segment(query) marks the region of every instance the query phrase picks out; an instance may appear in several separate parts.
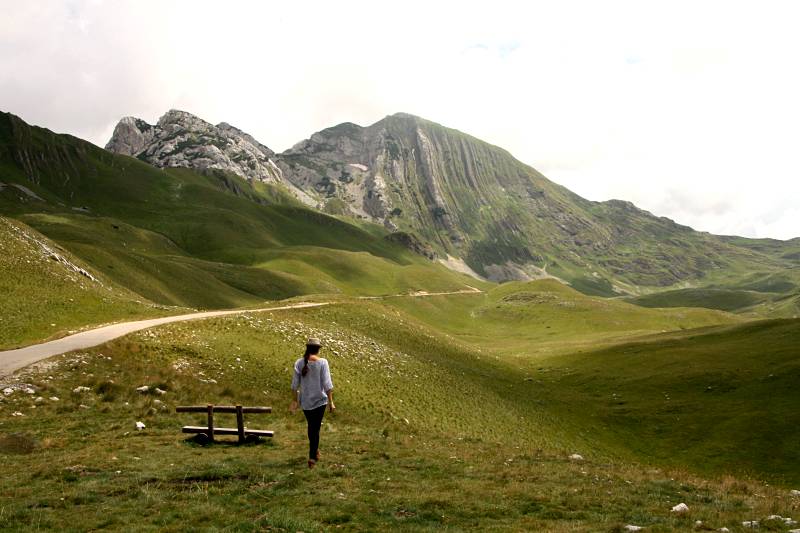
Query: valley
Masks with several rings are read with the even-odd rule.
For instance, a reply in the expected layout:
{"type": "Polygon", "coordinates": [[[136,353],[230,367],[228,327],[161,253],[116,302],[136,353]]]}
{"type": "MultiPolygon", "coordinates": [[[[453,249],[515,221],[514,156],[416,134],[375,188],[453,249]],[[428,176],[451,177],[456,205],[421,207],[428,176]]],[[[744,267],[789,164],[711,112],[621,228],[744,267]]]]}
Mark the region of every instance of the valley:
{"type": "Polygon", "coordinates": [[[0,350],[23,347],[101,326],[212,311],[201,319],[163,324],[45,359],[0,379],[0,523],[11,529],[67,529],[345,531],[398,530],[624,531],[631,524],[653,531],[744,530],[743,522],[758,520],[764,530],[787,531],[796,527],[782,517],[800,518],[800,420],[797,413],[800,366],[800,274],[796,242],[709,235],[653,215],[623,201],[589,202],[551,181],[499,148],[412,115],[398,114],[367,127],[346,123],[320,132],[279,154],[225,122],[214,126],[184,112],[170,112],[156,125],[124,118],[107,150],[0,114],[0,350]],[[320,338],[333,372],[338,410],[323,424],[322,461],[314,471],[305,467],[305,421],[288,410],[290,366],[311,334],[320,338]],[[273,406],[266,423],[276,438],[254,446],[198,445],[178,432],[193,416],[175,414],[175,406],[213,402],[273,406]],[[447,258],[470,268],[477,277],[444,266],[447,258]],[[670,512],[677,503],[687,503],[689,513],[670,512]],[[327,503],[309,512],[309,498],[327,503]]]}

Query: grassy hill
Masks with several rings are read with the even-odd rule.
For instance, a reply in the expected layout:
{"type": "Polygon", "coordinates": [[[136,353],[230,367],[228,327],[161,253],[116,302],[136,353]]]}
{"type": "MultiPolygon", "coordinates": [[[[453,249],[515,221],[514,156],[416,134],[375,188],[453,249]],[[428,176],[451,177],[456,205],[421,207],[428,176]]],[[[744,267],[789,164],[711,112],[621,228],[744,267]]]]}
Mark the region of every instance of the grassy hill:
{"type": "Polygon", "coordinates": [[[755,316],[783,318],[797,318],[800,314],[800,291],[795,281],[796,273],[791,271],[786,275],[757,275],[754,280],[748,280],[725,287],[688,288],[658,292],[627,299],[628,302],[645,307],[689,307],[715,309],[755,316]]]}
{"type": "Polygon", "coordinates": [[[635,335],[737,322],[742,318],[727,313],[702,309],[646,309],[623,301],[587,296],[554,280],[539,280],[531,282],[516,282],[503,284],[480,295],[452,296],[419,300],[398,299],[386,300],[388,304],[457,339],[506,353],[537,354],[560,353],[580,347],[589,347],[615,342],[635,335]]]}
{"type": "Polygon", "coordinates": [[[548,389],[553,400],[564,405],[582,405],[580,412],[573,413],[626,449],[660,463],[674,466],[689,465],[705,473],[738,472],[759,477],[767,476],[779,483],[795,485],[800,483],[800,414],[794,407],[800,400],[796,385],[800,376],[800,319],[756,321],[740,325],[714,327],[692,332],[668,333],[588,353],[576,354],[549,360],[545,367],[550,375],[557,374],[548,389]]]}
{"type": "Polygon", "coordinates": [[[95,324],[176,313],[180,310],[157,305],[114,283],[85,264],[64,249],[24,224],[4,217],[0,217],[0,305],[0,348],[13,348],[46,338],[63,336],[71,331],[95,324]]]}
{"type": "Polygon", "coordinates": [[[699,519],[708,527],[738,530],[742,521],[755,519],[774,531],[789,529],[767,515],[791,516],[797,504],[786,488],[799,481],[794,465],[797,420],[787,414],[795,403],[797,321],[779,321],[668,333],[600,351],[520,358],[455,339],[400,310],[397,301],[345,301],[325,308],[265,313],[173,325],[132,335],[96,349],[56,358],[56,363],[20,376],[19,384],[36,388],[32,396],[18,390],[0,403],[0,453],[15,460],[0,463],[5,483],[0,490],[7,527],[53,527],[67,522],[77,529],[118,528],[134,522],[139,529],[182,530],[189,526],[253,530],[482,530],[619,531],[628,523],[658,531],[686,531],[699,519]],[[322,436],[323,462],[311,472],[304,465],[304,421],[285,410],[291,362],[310,333],[320,336],[333,369],[339,413],[327,417],[322,436]],[[273,405],[273,415],[249,417],[249,425],[276,430],[275,442],[256,447],[196,446],[177,432],[181,424],[201,421],[190,415],[175,415],[173,406],[211,402],[273,405]],[[135,392],[142,383],[168,391],[162,396],[135,392]],[[668,510],[681,501],[690,505],[689,515],[676,515],[668,510]],[[148,426],[143,432],[133,429],[139,419],[148,426]],[[580,453],[585,460],[569,460],[571,453],[580,453]]]}

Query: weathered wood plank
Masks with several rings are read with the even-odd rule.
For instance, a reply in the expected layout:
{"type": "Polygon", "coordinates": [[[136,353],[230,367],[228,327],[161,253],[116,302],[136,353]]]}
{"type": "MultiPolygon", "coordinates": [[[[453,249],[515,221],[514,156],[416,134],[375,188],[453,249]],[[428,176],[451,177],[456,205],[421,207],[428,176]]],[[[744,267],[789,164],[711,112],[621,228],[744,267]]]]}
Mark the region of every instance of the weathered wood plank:
{"type": "MultiPolygon", "coordinates": [[[[260,406],[254,406],[252,407],[242,407],[242,413],[272,413],[272,407],[260,406]]],[[[176,406],[176,412],[207,412],[207,406],[176,406]]],[[[213,406],[213,411],[220,413],[237,413],[236,406],[213,406]]]]}
{"type": "MultiPolygon", "coordinates": [[[[207,434],[209,429],[205,426],[183,426],[181,432],[193,434],[203,433],[207,434]]],[[[254,430],[245,428],[244,430],[245,436],[250,435],[269,437],[274,436],[274,431],[264,430],[254,430]]],[[[220,435],[239,435],[239,428],[222,428],[218,427],[214,429],[214,433],[220,435]]]]}
{"type": "Polygon", "coordinates": [[[243,413],[243,409],[241,405],[237,405],[236,408],[237,426],[239,442],[243,443],[245,439],[244,424],[243,413]]]}
{"type": "Polygon", "coordinates": [[[209,440],[213,442],[214,438],[214,425],[213,408],[213,404],[207,404],[207,419],[208,431],[207,435],[209,440]]]}

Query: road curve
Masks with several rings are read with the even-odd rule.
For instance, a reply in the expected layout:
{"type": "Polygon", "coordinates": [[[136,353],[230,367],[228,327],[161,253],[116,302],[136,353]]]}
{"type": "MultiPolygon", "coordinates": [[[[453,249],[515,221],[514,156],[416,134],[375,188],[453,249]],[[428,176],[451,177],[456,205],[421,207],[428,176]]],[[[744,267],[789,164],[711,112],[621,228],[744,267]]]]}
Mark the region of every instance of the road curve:
{"type": "Polygon", "coordinates": [[[0,377],[4,377],[19,369],[45,358],[75,350],[90,348],[131,333],[152,327],[175,322],[209,318],[237,314],[315,307],[328,305],[328,301],[319,303],[299,303],[276,307],[238,310],[208,311],[114,324],[82,332],[55,340],[18,349],[4,351],[0,351],[0,377]]]}

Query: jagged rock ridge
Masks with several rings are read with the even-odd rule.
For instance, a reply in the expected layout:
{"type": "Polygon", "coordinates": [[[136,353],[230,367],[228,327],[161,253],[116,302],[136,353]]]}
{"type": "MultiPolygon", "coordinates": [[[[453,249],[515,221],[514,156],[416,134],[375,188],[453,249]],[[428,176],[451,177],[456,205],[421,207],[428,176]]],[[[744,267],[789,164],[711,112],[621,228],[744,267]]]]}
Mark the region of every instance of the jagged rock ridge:
{"type": "Polygon", "coordinates": [[[293,187],[284,179],[280,169],[273,160],[275,153],[248,134],[225,122],[215,126],[185,111],[170,110],[153,125],[134,117],[124,117],[117,125],[105,148],[116,153],[133,156],[159,167],[183,167],[203,171],[215,169],[231,172],[251,180],[288,185],[291,191],[300,199],[308,202],[307,196],[293,187]]]}

